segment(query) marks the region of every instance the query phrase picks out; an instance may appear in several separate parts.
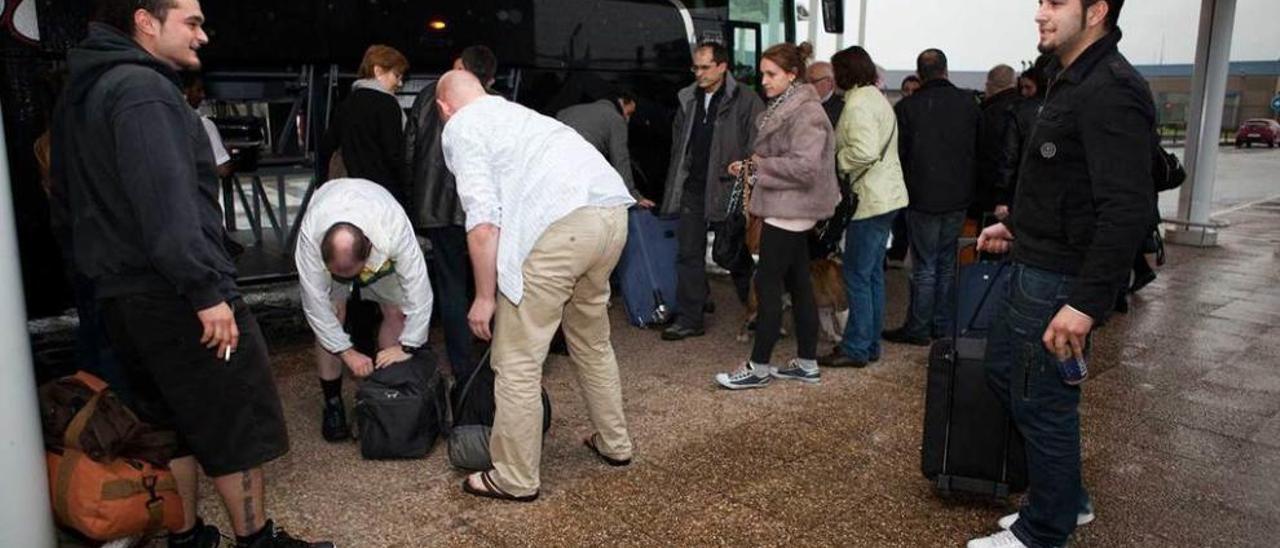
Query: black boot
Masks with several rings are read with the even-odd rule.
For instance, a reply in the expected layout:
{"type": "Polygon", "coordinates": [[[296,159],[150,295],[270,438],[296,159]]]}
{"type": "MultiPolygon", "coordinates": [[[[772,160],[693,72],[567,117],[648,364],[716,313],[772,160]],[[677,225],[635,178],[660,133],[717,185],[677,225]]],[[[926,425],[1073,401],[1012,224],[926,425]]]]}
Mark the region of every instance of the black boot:
{"type": "Polygon", "coordinates": [[[345,440],[350,437],[350,430],[348,425],[344,406],[341,398],[335,398],[327,401],[324,407],[322,418],[322,435],[325,440],[329,442],[335,442],[345,440]]]}

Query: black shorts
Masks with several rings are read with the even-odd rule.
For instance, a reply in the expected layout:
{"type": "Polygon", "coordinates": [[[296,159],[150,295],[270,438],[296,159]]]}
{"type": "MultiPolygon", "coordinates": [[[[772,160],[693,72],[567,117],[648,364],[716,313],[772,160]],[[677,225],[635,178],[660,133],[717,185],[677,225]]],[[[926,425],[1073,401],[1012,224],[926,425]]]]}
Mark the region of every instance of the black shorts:
{"type": "Polygon", "coordinates": [[[204,329],[190,303],[180,296],[167,294],[141,294],[103,299],[102,313],[112,345],[131,384],[134,400],[132,407],[143,421],[177,431],[180,445],[178,456],[194,455],[209,476],[216,477],[251,469],[284,455],[288,450],[288,439],[280,401],[269,364],[265,339],[248,306],[240,298],[231,301],[240,335],[238,346],[229,363],[199,342],[204,329]]]}

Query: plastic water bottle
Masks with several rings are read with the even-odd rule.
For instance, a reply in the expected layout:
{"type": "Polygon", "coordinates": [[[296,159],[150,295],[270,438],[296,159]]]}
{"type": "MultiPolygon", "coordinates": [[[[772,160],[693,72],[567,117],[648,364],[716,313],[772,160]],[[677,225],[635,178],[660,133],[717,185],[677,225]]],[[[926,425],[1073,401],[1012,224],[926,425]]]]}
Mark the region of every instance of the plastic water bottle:
{"type": "Polygon", "coordinates": [[[1073,355],[1064,360],[1058,360],[1058,369],[1061,377],[1064,383],[1074,386],[1082,383],[1087,379],[1088,373],[1087,360],[1083,357],[1078,359],[1073,355]]]}

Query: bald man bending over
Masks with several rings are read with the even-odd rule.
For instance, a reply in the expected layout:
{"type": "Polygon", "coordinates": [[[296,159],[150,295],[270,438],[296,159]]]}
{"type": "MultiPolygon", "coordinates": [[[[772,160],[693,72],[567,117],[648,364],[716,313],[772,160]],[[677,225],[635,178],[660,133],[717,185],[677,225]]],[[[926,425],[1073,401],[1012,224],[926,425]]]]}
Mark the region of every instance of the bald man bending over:
{"type": "Polygon", "coordinates": [[[526,502],[535,500],[539,494],[543,412],[540,392],[542,369],[554,331],[562,324],[575,370],[595,431],[583,443],[609,465],[629,465],[633,450],[624,419],[618,369],[611,343],[606,304],[610,297],[609,277],[621,254],[627,235],[627,209],[634,202],[617,171],[591,145],[566,125],[499,97],[487,95],[477,79],[466,71],[447,72],[438,85],[437,105],[445,124],[442,141],[446,164],[455,177],[466,219],[467,238],[475,278],[476,296],[467,319],[475,336],[492,341],[491,364],[495,374],[496,414],[489,445],[494,469],[466,477],[462,490],[473,495],[526,502]]]}
{"type": "Polygon", "coordinates": [[[317,338],[317,366],[325,401],[321,433],[327,441],[337,441],[350,436],[341,395],[342,363],[357,377],[368,376],[373,370],[405,360],[427,342],[433,298],[425,261],[408,217],[396,199],[382,186],[364,179],[335,179],[324,184],[315,193],[300,227],[295,256],[305,315],[317,338]],[[378,334],[378,354],[372,358],[355,349],[349,336],[342,328],[348,300],[355,287],[360,287],[362,298],[380,303],[383,318],[378,334]]]}

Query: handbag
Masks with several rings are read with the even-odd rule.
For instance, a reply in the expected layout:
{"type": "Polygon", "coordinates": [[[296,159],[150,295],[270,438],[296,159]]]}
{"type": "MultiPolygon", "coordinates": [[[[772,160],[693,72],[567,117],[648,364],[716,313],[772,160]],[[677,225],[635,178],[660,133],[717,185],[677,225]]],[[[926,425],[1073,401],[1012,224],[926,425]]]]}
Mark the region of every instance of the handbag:
{"type": "Polygon", "coordinates": [[[1156,266],[1164,266],[1166,259],[1164,241],[1162,235],[1158,226],[1151,231],[1143,242],[1142,251],[1143,254],[1155,254],[1156,266]]]}
{"type": "Polygon", "coordinates": [[[178,493],[175,479],[168,469],[142,460],[123,458],[116,458],[106,462],[95,461],[82,452],[70,447],[45,451],[51,499],[56,520],[59,524],[70,527],[92,539],[106,541],[165,530],[176,531],[181,529],[184,517],[181,497],[178,493]]]}
{"type": "Polygon", "coordinates": [[[155,430],[124,408],[109,390],[105,382],[84,371],[48,384],[40,389],[42,414],[46,437],[46,460],[51,502],[57,522],[95,540],[106,541],[163,530],[176,531],[182,527],[184,514],[175,479],[166,465],[172,453],[173,432],[155,430]]]}
{"type": "Polygon", "coordinates": [[[745,219],[745,234],[744,239],[746,247],[753,255],[759,253],[761,239],[763,228],[763,219],[749,213],[751,197],[756,179],[756,166],[753,160],[745,160],[735,183],[735,187],[741,187],[741,212],[745,219]]]}
{"type": "MultiPolygon", "coordinates": [[[[490,350],[485,351],[479,363],[465,383],[460,381],[452,388],[452,423],[449,428],[448,439],[448,460],[453,467],[463,470],[484,471],[492,468],[489,440],[496,413],[496,405],[494,397],[494,384],[495,376],[491,366],[490,350]]],[[[551,426],[552,405],[545,386],[541,391],[543,409],[542,432],[545,437],[551,426]]]]}
{"type": "Polygon", "coordinates": [[[828,219],[819,221],[815,226],[814,231],[816,238],[816,248],[810,251],[817,257],[826,257],[839,253],[840,249],[840,243],[848,224],[856,214],[860,202],[859,197],[855,189],[858,182],[867,175],[873,166],[883,161],[896,135],[897,127],[895,122],[890,136],[884,144],[880,155],[875,164],[862,171],[857,178],[841,182],[839,186],[841,197],[832,216],[828,219]]]}
{"type": "Polygon", "coordinates": [[[730,214],[724,221],[715,224],[714,229],[715,236],[712,246],[712,261],[725,270],[735,271],[735,266],[743,264],[743,261],[750,258],[750,252],[747,248],[745,240],[746,234],[746,217],[740,214],[730,214]]]}
{"type": "Polygon", "coordinates": [[[1157,141],[1153,151],[1153,162],[1152,171],[1154,188],[1157,193],[1177,188],[1185,181],[1187,174],[1178,157],[1164,149],[1157,141]]]}
{"type": "Polygon", "coordinates": [[[815,258],[826,258],[840,253],[840,243],[848,224],[856,212],[859,204],[858,194],[853,189],[854,181],[847,184],[839,184],[840,199],[831,218],[819,221],[814,228],[811,243],[811,255],[815,258]]]}
{"type": "Polygon", "coordinates": [[[361,381],[357,387],[354,413],[362,457],[366,459],[403,459],[422,458],[428,454],[445,428],[445,386],[437,368],[434,354],[424,348],[416,352],[407,360],[378,370],[361,381]]]}
{"type": "Polygon", "coordinates": [[[758,253],[763,224],[763,220],[748,213],[750,196],[755,167],[753,162],[744,161],[744,166],[735,177],[727,203],[725,220],[715,226],[715,237],[712,249],[712,260],[719,266],[728,270],[735,270],[735,265],[741,265],[752,254],[758,253]]]}

